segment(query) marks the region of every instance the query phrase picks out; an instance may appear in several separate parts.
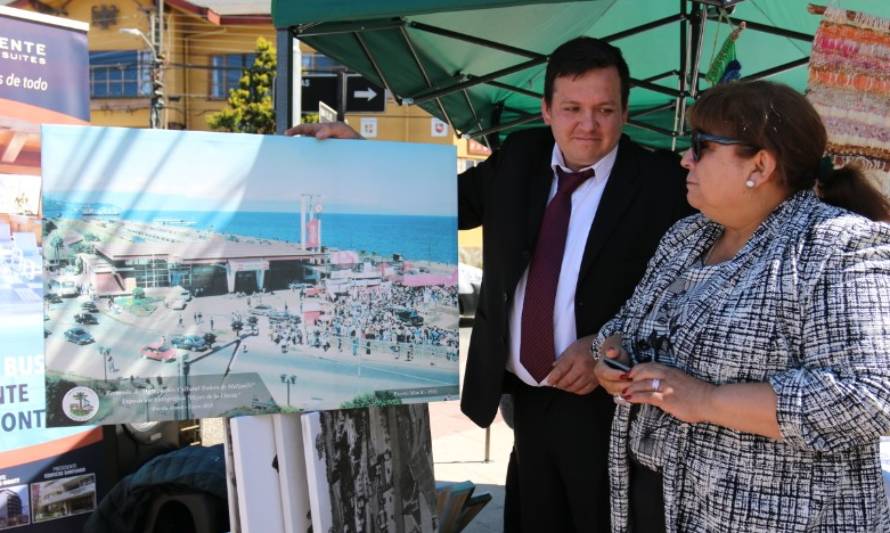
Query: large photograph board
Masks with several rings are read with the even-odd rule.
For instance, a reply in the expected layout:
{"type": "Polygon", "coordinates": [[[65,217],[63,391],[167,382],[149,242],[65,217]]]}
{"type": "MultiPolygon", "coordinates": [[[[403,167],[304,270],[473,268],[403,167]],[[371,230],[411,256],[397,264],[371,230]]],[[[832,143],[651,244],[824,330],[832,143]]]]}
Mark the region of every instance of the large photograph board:
{"type": "Polygon", "coordinates": [[[455,152],[453,147],[396,143],[302,139],[256,135],[54,126],[43,128],[44,263],[48,296],[46,348],[48,423],[58,425],[230,416],[430,401],[458,396],[458,349],[455,152]]]}

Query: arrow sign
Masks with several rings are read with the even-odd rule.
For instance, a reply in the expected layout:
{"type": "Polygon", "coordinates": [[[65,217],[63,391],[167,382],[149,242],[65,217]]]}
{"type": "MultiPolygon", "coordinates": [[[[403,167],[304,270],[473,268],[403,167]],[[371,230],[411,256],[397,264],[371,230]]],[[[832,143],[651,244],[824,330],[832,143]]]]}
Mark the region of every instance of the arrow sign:
{"type": "MultiPolygon", "coordinates": [[[[302,113],[314,113],[318,112],[320,101],[338,110],[338,80],[336,76],[326,73],[324,74],[310,74],[302,76],[302,92],[301,97],[302,113]]],[[[384,89],[373,84],[357,74],[349,74],[347,78],[346,97],[346,112],[384,112],[385,106],[384,89]]]]}
{"type": "Polygon", "coordinates": [[[346,107],[348,112],[383,112],[385,108],[385,104],[384,89],[370,82],[362,76],[353,74],[349,74],[347,78],[347,98],[346,107]]]}
{"type": "Polygon", "coordinates": [[[360,98],[364,98],[369,101],[376,97],[377,93],[370,87],[365,90],[353,91],[353,97],[357,99],[360,98]]]}

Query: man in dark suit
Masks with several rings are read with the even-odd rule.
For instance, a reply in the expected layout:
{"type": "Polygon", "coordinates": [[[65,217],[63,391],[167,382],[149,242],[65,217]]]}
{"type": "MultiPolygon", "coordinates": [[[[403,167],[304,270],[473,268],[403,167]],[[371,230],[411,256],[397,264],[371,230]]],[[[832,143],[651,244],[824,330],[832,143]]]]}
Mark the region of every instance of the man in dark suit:
{"type": "Polygon", "coordinates": [[[685,200],[685,175],[673,155],[650,152],[620,134],[627,119],[629,71],[618,49],[596,39],[578,38],[561,45],[551,56],[547,67],[542,113],[549,128],[526,130],[509,136],[496,154],[459,177],[459,228],[483,227],[484,272],[480,300],[470,344],[461,402],[463,412],[483,428],[491,423],[503,391],[512,394],[515,402],[515,464],[521,507],[508,493],[508,505],[518,509],[522,531],[609,531],[608,439],[614,403],[597,385],[589,348],[593,336],[631,294],[663,233],[677,220],[692,212],[685,200]],[[548,202],[557,195],[559,175],[589,170],[595,174],[571,192],[571,210],[553,306],[553,367],[541,381],[524,367],[522,344],[530,341],[522,332],[531,315],[543,312],[526,306],[540,304],[540,298],[527,299],[548,202]]]}
{"type": "MultiPolygon", "coordinates": [[[[484,162],[459,176],[459,228],[483,227],[484,274],[469,351],[461,401],[462,411],[478,425],[486,428],[494,419],[502,393],[511,393],[515,402],[515,445],[509,478],[517,481],[518,491],[508,483],[507,504],[517,515],[505,517],[508,524],[518,521],[522,532],[609,531],[608,440],[614,403],[597,385],[593,370],[596,361],[589,351],[593,336],[631,294],[663,233],[677,220],[692,212],[685,200],[685,174],[674,155],[649,151],[620,134],[627,118],[630,73],[618,49],[602,41],[584,37],[562,44],[549,58],[541,108],[547,128],[529,129],[508,136],[502,147],[484,162]],[[559,185],[573,180],[576,188],[565,190],[559,185]],[[566,210],[556,214],[556,203],[566,210]]],[[[288,133],[343,138],[358,137],[347,125],[300,125],[288,133]]]]}

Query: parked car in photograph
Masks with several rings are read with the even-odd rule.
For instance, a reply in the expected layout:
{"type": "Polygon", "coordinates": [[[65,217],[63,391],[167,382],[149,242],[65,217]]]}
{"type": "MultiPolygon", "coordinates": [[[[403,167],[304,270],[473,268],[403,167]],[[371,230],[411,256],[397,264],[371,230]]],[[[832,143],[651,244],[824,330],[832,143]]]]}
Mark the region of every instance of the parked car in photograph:
{"type": "Polygon", "coordinates": [[[187,301],[183,298],[179,298],[174,300],[170,301],[168,305],[170,309],[175,310],[184,310],[187,305],[187,301]]]}
{"type": "Polygon", "coordinates": [[[177,349],[159,340],[153,343],[148,344],[141,349],[140,355],[145,358],[163,362],[175,362],[177,355],[177,349]]]}
{"type": "Polygon", "coordinates": [[[62,303],[62,299],[61,298],[58,294],[51,292],[46,292],[44,296],[44,298],[47,302],[51,304],[55,304],[62,303]]]}
{"type": "Polygon", "coordinates": [[[98,321],[94,315],[90,313],[84,312],[75,315],[74,319],[78,324],[89,325],[94,325],[98,324],[98,321]]]}
{"type": "Polygon", "coordinates": [[[81,327],[74,327],[65,331],[64,334],[66,340],[75,344],[84,345],[94,342],[92,335],[81,327]]]}
{"type": "Polygon", "coordinates": [[[458,263],[458,295],[459,311],[461,316],[472,318],[475,314],[478,305],[479,295],[482,279],[482,269],[463,263],[458,263]]]}
{"type": "Polygon", "coordinates": [[[271,306],[264,304],[259,304],[252,307],[249,314],[260,316],[264,316],[275,310],[271,306]]]}
{"type": "Polygon", "coordinates": [[[301,319],[295,315],[282,311],[270,311],[267,315],[268,319],[273,322],[282,321],[293,321],[299,323],[301,319]]]}
{"type": "Polygon", "coordinates": [[[81,304],[81,309],[86,312],[94,313],[98,313],[100,311],[99,310],[95,303],[91,301],[86,301],[81,304]]]}
{"type": "Polygon", "coordinates": [[[170,338],[170,343],[175,347],[181,349],[195,351],[203,351],[208,349],[209,345],[203,336],[191,335],[177,335],[170,338]]]}
{"type": "Polygon", "coordinates": [[[396,317],[400,320],[412,326],[423,326],[423,319],[415,310],[406,308],[394,308],[394,312],[396,317]]]}

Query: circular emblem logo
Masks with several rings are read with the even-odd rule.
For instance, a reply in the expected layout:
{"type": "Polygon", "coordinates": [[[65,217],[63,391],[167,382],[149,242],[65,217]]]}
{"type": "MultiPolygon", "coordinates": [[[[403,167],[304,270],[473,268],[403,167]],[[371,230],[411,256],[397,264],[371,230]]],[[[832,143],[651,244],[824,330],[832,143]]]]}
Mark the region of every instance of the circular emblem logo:
{"type": "Polygon", "coordinates": [[[98,410],[99,404],[99,398],[97,394],[93,389],[83,386],[77,386],[68,391],[64,396],[62,402],[62,410],[71,420],[79,422],[87,421],[94,417],[98,410]]]}

